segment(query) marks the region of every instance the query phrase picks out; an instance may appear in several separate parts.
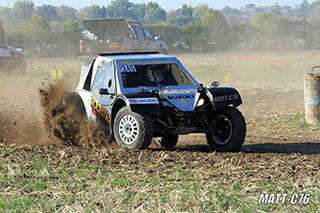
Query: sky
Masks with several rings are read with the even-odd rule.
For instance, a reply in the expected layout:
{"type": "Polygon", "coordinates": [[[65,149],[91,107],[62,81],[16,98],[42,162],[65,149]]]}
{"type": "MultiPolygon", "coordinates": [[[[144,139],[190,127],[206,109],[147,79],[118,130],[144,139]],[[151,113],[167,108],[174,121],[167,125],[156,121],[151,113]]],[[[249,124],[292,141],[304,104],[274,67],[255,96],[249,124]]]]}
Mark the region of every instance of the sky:
{"type": "MultiPolygon", "coordinates": [[[[239,8],[249,3],[254,3],[256,6],[275,5],[278,1],[279,5],[288,5],[293,6],[301,4],[304,0],[154,0],[152,1],[157,3],[168,12],[171,8],[176,9],[181,8],[183,4],[189,4],[193,6],[206,3],[212,8],[217,9],[222,9],[227,5],[232,8],[239,8]]],[[[94,4],[102,6],[106,6],[110,4],[111,0],[94,0],[96,1],[88,0],[32,0],[36,6],[40,6],[44,4],[55,5],[55,6],[66,5],[78,9],[94,4]]],[[[0,0],[0,6],[5,6],[12,7],[14,3],[14,0],[0,0]]],[[[128,0],[131,2],[136,3],[146,3],[153,0],[128,0]]],[[[309,4],[317,0],[308,0],[309,4]]]]}

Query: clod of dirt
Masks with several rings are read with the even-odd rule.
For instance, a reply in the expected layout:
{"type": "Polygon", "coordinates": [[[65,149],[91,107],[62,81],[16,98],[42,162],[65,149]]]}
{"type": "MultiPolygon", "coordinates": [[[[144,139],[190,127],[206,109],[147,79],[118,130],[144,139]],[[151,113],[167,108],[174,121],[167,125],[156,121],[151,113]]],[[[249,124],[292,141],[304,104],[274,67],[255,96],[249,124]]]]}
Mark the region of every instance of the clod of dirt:
{"type": "Polygon", "coordinates": [[[64,85],[66,85],[63,81],[59,81],[55,84],[51,84],[47,87],[39,90],[41,106],[44,114],[44,124],[49,135],[49,137],[54,137],[60,139],[63,145],[78,146],[91,146],[96,147],[101,145],[105,145],[111,142],[110,136],[106,132],[99,130],[95,124],[87,121],[87,119],[77,111],[77,107],[71,102],[66,102],[68,94],[66,89],[64,85]]]}

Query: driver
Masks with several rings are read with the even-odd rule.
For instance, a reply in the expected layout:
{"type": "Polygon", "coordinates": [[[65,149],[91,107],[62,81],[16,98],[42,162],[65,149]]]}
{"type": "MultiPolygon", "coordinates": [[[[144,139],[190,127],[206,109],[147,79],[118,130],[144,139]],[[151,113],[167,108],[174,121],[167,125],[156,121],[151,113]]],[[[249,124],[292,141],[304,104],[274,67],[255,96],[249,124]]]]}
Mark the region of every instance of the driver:
{"type": "Polygon", "coordinates": [[[146,72],[147,74],[147,80],[151,82],[153,82],[157,84],[162,84],[165,79],[165,71],[163,67],[159,66],[152,66],[148,67],[148,68],[146,72]]]}

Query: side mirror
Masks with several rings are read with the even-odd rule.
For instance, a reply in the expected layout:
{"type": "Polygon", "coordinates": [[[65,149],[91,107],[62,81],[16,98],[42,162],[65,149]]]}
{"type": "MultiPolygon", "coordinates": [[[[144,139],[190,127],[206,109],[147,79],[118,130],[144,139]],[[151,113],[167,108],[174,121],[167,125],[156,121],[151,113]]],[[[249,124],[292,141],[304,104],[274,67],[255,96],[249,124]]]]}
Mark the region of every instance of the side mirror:
{"type": "Polygon", "coordinates": [[[157,33],[154,37],[155,40],[159,40],[160,39],[160,35],[158,34],[157,33]]]}
{"type": "Polygon", "coordinates": [[[103,88],[102,87],[99,91],[100,94],[103,95],[111,95],[108,90],[109,89],[103,88]]]}
{"type": "Polygon", "coordinates": [[[211,83],[211,86],[214,88],[218,87],[220,84],[218,81],[215,81],[211,83]]]}

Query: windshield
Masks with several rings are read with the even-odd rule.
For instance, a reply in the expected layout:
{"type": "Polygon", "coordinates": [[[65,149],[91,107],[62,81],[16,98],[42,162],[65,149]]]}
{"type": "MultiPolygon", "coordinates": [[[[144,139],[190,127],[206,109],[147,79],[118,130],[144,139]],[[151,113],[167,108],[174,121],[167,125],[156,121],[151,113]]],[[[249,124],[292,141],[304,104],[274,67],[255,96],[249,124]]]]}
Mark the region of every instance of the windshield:
{"type": "Polygon", "coordinates": [[[146,65],[132,65],[122,64],[120,66],[121,70],[121,74],[124,88],[130,88],[144,86],[170,86],[191,85],[196,85],[176,64],[168,64],[146,65]]]}

